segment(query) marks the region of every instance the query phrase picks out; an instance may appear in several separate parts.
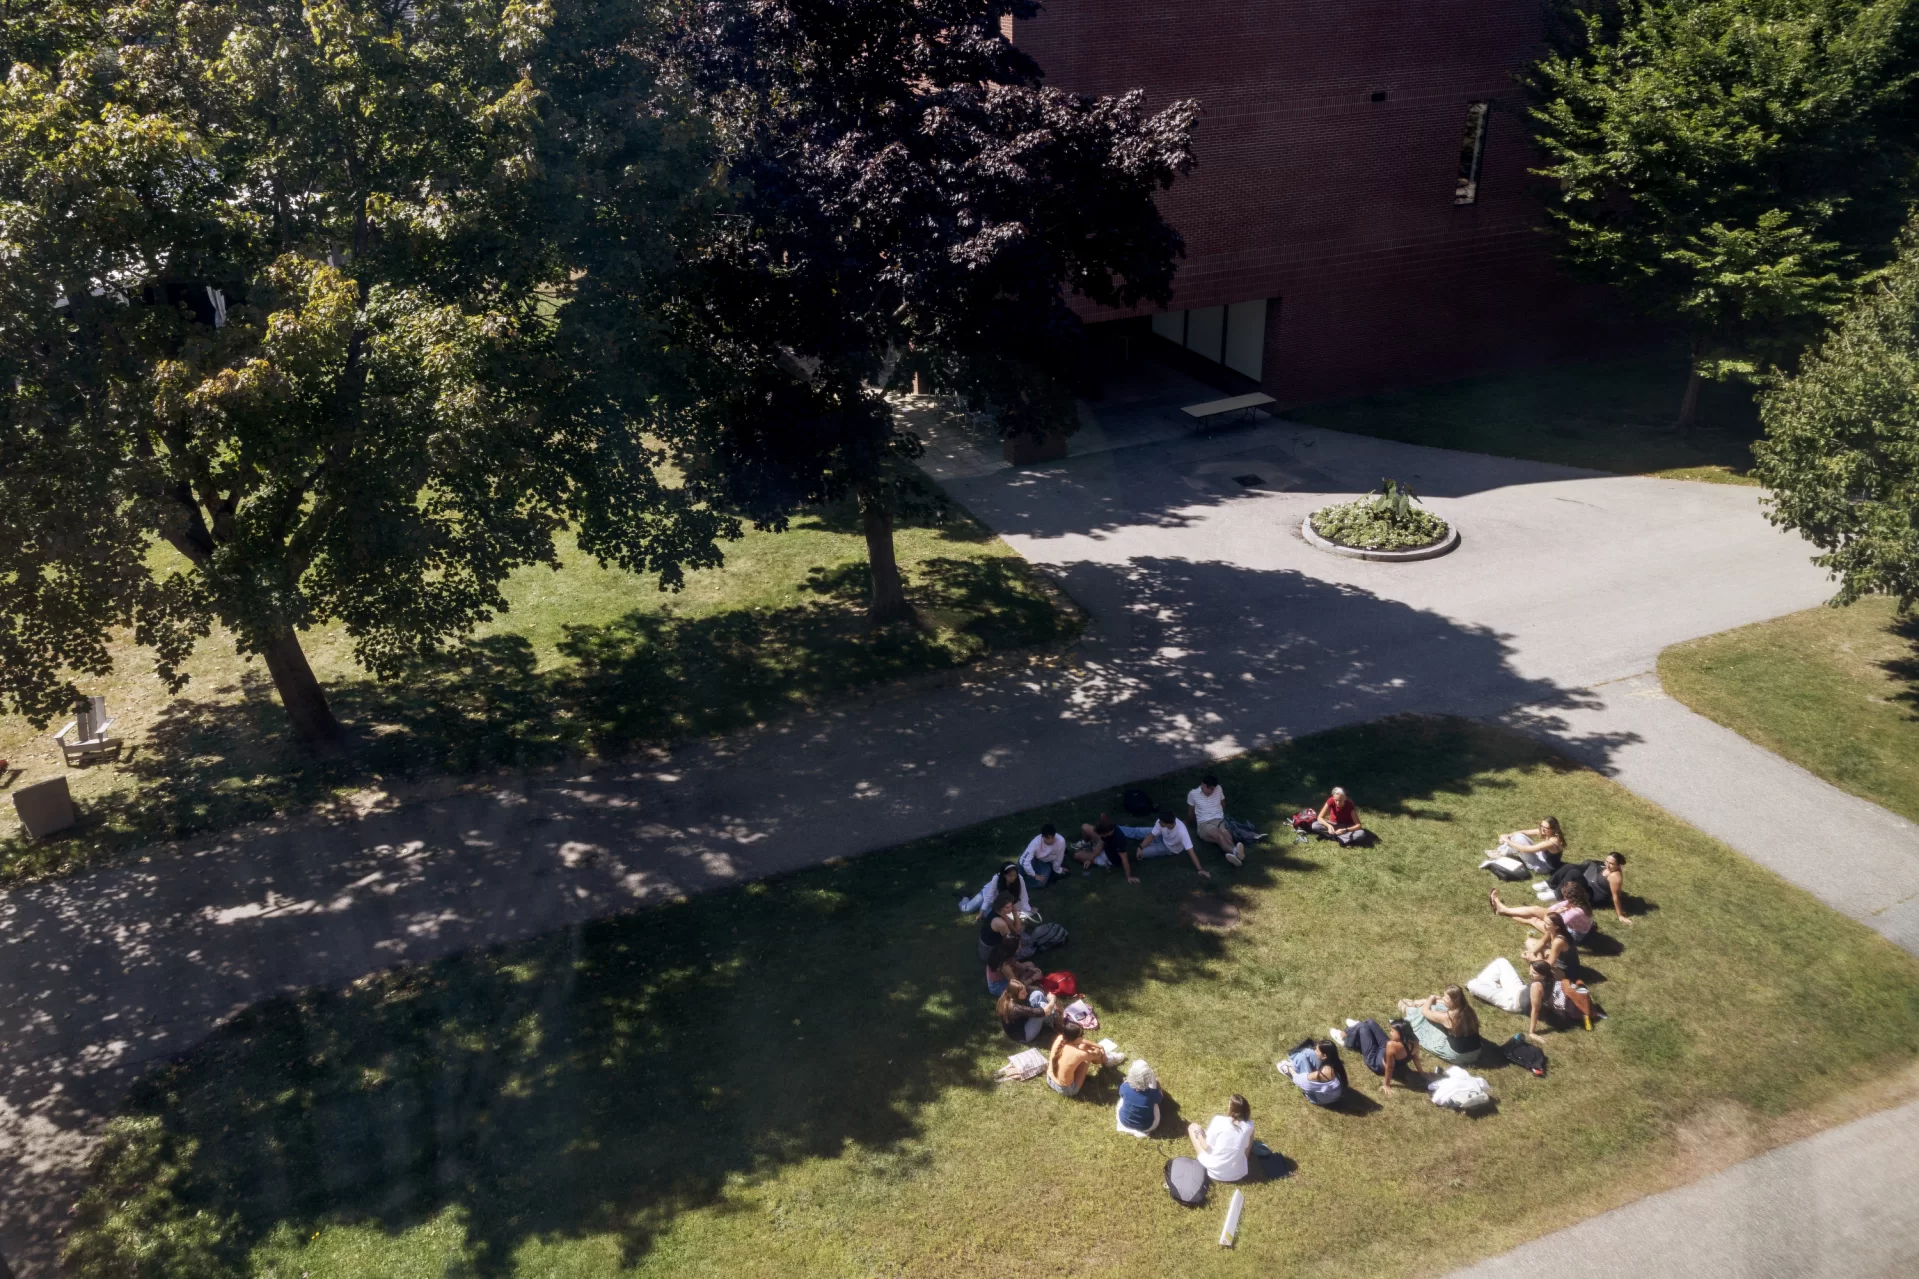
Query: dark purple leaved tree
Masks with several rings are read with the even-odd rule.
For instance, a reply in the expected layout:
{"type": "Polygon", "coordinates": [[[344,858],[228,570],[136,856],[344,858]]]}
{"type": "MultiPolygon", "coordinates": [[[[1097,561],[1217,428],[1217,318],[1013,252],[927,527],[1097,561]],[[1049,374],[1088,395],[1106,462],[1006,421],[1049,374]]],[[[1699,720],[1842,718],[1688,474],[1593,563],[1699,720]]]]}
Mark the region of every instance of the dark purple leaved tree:
{"type": "Polygon", "coordinates": [[[896,422],[880,389],[904,367],[923,369],[994,417],[1006,435],[1070,426],[1072,403],[1062,379],[1084,337],[1068,292],[1111,306],[1167,300],[1182,242],[1157,209],[1155,196],[1191,167],[1196,103],[1178,102],[1147,116],[1140,92],[1096,100],[1044,88],[1038,65],[1001,34],[1002,20],[1034,17],[1034,0],[691,0],[672,10],[662,69],[720,138],[733,190],[716,232],[688,251],[666,302],[670,329],[690,358],[677,364],[679,411],[662,419],[688,481],[772,528],[801,506],[857,498],[873,571],[869,615],[876,626],[912,617],[893,552],[897,466],[920,452],[920,442],[896,422]]]}

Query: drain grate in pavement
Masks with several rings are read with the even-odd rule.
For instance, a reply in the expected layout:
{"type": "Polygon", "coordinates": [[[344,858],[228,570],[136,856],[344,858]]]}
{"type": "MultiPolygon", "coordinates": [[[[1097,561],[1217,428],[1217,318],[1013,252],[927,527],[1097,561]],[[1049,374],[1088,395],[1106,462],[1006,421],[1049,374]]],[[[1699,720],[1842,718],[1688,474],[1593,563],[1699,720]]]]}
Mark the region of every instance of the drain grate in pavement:
{"type": "Polygon", "coordinates": [[[1244,487],[1252,487],[1260,485],[1264,482],[1261,476],[1249,473],[1232,477],[1234,481],[1244,487]]]}

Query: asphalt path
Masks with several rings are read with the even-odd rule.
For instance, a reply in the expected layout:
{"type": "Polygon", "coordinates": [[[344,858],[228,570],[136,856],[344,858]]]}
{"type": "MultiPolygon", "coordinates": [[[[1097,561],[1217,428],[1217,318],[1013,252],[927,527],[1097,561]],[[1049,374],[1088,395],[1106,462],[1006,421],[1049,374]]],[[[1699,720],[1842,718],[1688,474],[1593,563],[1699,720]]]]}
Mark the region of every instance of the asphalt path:
{"type": "Polygon", "coordinates": [[[491,788],[370,806],[359,817],[242,828],[125,866],[0,895],[0,1250],[23,1278],[46,1273],[91,1139],[128,1082],[154,1060],[189,1050],[232,1012],[270,994],[548,931],[673,896],[876,848],[1310,732],[1402,711],[1494,717],[1555,742],[1910,948],[1919,888],[1919,841],[1912,827],[1748,746],[1661,696],[1648,674],[1666,644],[1817,604],[1830,592],[1801,542],[1766,525],[1755,489],[1632,478],[1406,446],[1270,421],[1203,439],[1174,429],[1176,389],[1100,409],[1091,450],[1046,467],[1009,471],[964,438],[938,439],[927,466],[960,501],[1063,583],[1093,618],[1073,658],[1017,673],[868,698],[746,734],[576,776],[516,775],[491,788]],[[1463,532],[1462,547],[1439,561],[1387,565],[1336,558],[1305,545],[1298,521],[1328,498],[1365,491],[1387,474],[1408,482],[1463,532]],[[1808,835],[1807,804],[1830,816],[1808,835]]]}

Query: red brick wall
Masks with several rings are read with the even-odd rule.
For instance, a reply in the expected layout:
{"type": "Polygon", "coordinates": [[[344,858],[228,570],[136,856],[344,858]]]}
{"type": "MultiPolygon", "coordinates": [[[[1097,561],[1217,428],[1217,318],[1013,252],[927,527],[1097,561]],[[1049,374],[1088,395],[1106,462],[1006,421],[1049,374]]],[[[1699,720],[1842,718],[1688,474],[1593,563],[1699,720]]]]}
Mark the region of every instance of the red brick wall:
{"type": "MultiPolygon", "coordinates": [[[[1542,46],[1540,0],[1050,0],[1037,20],[1017,24],[1014,35],[1058,87],[1094,95],[1143,88],[1153,109],[1183,96],[1200,99],[1199,168],[1164,198],[1163,209],[1188,242],[1172,306],[1182,308],[1271,297],[1263,380],[1266,390],[1287,404],[1454,378],[1616,344],[1618,316],[1602,293],[1570,284],[1554,268],[1543,236],[1517,74],[1542,46]],[[1452,204],[1468,102],[1493,101],[1476,205],[1452,204]]],[[[1088,306],[1087,319],[1117,318],[1088,306]]]]}

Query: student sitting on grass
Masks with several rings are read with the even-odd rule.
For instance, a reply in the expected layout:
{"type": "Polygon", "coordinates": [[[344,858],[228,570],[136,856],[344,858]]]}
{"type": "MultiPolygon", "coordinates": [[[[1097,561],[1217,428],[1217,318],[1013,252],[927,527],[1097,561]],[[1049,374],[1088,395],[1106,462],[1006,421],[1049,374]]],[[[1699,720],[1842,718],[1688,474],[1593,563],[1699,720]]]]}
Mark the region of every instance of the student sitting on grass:
{"type": "Polygon", "coordinates": [[[981,961],[995,968],[1007,958],[1024,959],[1033,953],[1032,943],[1025,935],[1016,899],[1008,894],[997,901],[992,912],[981,916],[978,928],[977,951],[981,961]],[[996,958],[995,951],[1006,951],[996,958]]]}
{"type": "Polygon", "coordinates": [[[1315,1105],[1332,1106],[1342,1099],[1347,1083],[1345,1068],[1335,1041],[1328,1039],[1315,1043],[1307,1041],[1295,1048],[1284,1061],[1277,1063],[1279,1072],[1287,1076],[1315,1105]]]}
{"type": "Polygon", "coordinates": [[[1128,1068],[1125,1080],[1120,1086],[1116,1114],[1118,1130],[1139,1137],[1149,1137],[1158,1126],[1163,1092],[1155,1073],[1144,1059],[1135,1059],[1128,1068]]]}
{"type": "Polygon", "coordinates": [[[1461,987],[1455,985],[1447,987],[1443,993],[1414,1001],[1401,1001],[1401,1010],[1423,1050],[1451,1065],[1470,1066],[1479,1062],[1483,1048],[1477,1016],[1461,987]]]}
{"type": "Polygon", "coordinates": [[[988,954],[986,962],[987,989],[990,996],[997,998],[1011,980],[1021,982],[1031,988],[1041,981],[1043,974],[1037,965],[1015,957],[1016,946],[1009,943],[1003,943],[988,954]]]}
{"type": "Polygon", "coordinates": [[[1590,903],[1583,880],[1570,880],[1562,887],[1563,897],[1550,905],[1506,906],[1500,899],[1496,888],[1490,892],[1492,910],[1498,915],[1517,919],[1531,928],[1544,932],[1543,920],[1550,915],[1560,918],[1575,943],[1583,941],[1592,931],[1594,924],[1589,908],[1590,903]]]}
{"type": "Polygon", "coordinates": [[[1121,828],[1102,812],[1096,823],[1082,824],[1083,844],[1073,855],[1083,868],[1089,869],[1096,864],[1103,865],[1109,870],[1117,868],[1123,871],[1129,883],[1139,883],[1133,873],[1126,847],[1126,838],[1121,828]]]}
{"type": "MultiPolygon", "coordinates": [[[[1175,856],[1182,852],[1186,854],[1201,878],[1210,879],[1210,874],[1200,864],[1185,824],[1169,811],[1162,811],[1158,816],[1157,824],[1149,827],[1120,826],[1120,833],[1126,838],[1139,841],[1136,856],[1141,861],[1153,858],[1175,856]]],[[[1129,882],[1137,882],[1136,878],[1129,875],[1129,882]]]]}
{"type": "Polygon", "coordinates": [[[974,897],[960,899],[959,910],[963,913],[981,912],[991,914],[1001,894],[1006,893],[1017,897],[1019,915],[1033,915],[1026,885],[1016,862],[1006,862],[974,897]]]}
{"type": "Polygon", "coordinates": [[[1570,883],[1579,882],[1586,889],[1589,902],[1588,909],[1613,908],[1620,923],[1631,925],[1635,922],[1623,913],[1623,867],[1626,859],[1622,853],[1612,851],[1602,862],[1590,861],[1562,866],[1549,877],[1549,885],[1563,898],[1570,883]]]}
{"type": "Polygon", "coordinates": [[[1254,1133],[1249,1104],[1243,1096],[1234,1093],[1229,1099],[1227,1114],[1214,1116],[1205,1130],[1196,1123],[1188,1123],[1188,1134],[1197,1159],[1212,1180],[1219,1182],[1237,1182],[1246,1178],[1250,1172],[1249,1153],[1254,1133]]]}
{"type": "Polygon", "coordinates": [[[1382,1078],[1382,1090],[1389,1094],[1397,1071],[1420,1072],[1419,1043],[1409,1023],[1402,1019],[1392,1020],[1384,1030],[1372,1019],[1350,1022],[1344,1033],[1335,1027],[1330,1033],[1333,1040],[1359,1051],[1370,1070],[1382,1078]]]}
{"type": "Polygon", "coordinates": [[[1024,879],[1034,888],[1043,889],[1065,874],[1064,868],[1067,855],[1067,843],[1051,822],[1041,826],[1038,834],[1029,842],[1020,859],[1019,866],[1024,879]]]}
{"type": "Polygon", "coordinates": [[[1066,1096],[1076,1096],[1082,1088],[1090,1067],[1106,1063],[1106,1052],[1099,1044],[1086,1042],[1080,1027],[1069,1021],[1059,1027],[1059,1035],[1052,1047],[1048,1063],[1047,1082],[1054,1091],[1066,1096]]]}
{"type": "Polygon", "coordinates": [[[1543,960],[1532,961],[1523,980],[1506,957],[1495,958],[1467,987],[1474,996],[1507,1012],[1529,1017],[1527,1037],[1537,1041],[1542,1015],[1557,1023],[1566,1017],[1566,999],[1561,983],[1563,975],[1543,960]]]}
{"type": "Polygon", "coordinates": [[[1038,1006],[1032,1002],[1032,992],[1025,982],[1010,981],[997,1000],[996,1012],[1005,1035],[1016,1042],[1031,1043],[1040,1037],[1041,1033],[1053,1027],[1058,1019],[1059,1005],[1057,996],[1048,995],[1038,1006]]]}
{"type": "Polygon", "coordinates": [[[1358,831],[1362,828],[1360,817],[1354,804],[1343,787],[1335,786],[1320,809],[1317,818],[1310,827],[1313,832],[1325,837],[1332,838],[1358,831]]]}
{"type": "Polygon", "coordinates": [[[1489,856],[1505,856],[1515,858],[1537,873],[1548,874],[1559,867],[1567,845],[1560,823],[1555,817],[1547,816],[1534,828],[1506,833],[1499,836],[1497,849],[1489,852],[1489,856]]]}
{"type": "Polygon", "coordinates": [[[1579,967],[1576,947],[1566,926],[1559,915],[1549,914],[1537,922],[1538,935],[1528,938],[1522,949],[1522,958],[1528,963],[1539,961],[1545,962],[1562,976],[1576,973],[1579,967]]]}
{"type": "Polygon", "coordinates": [[[1244,844],[1233,839],[1226,827],[1225,798],[1223,789],[1214,775],[1206,774],[1199,785],[1187,794],[1189,814],[1194,820],[1194,832],[1199,839],[1219,846],[1224,851],[1227,861],[1236,867],[1244,863],[1244,844]]]}

